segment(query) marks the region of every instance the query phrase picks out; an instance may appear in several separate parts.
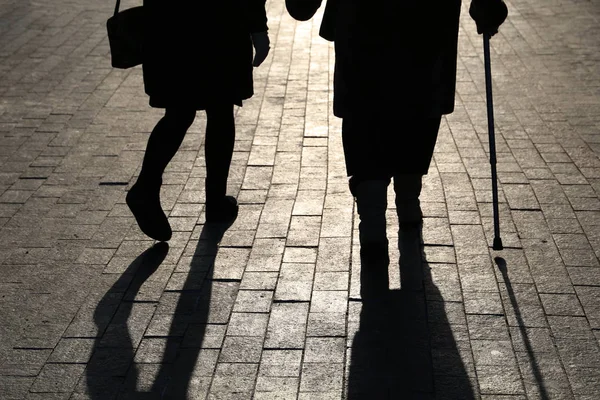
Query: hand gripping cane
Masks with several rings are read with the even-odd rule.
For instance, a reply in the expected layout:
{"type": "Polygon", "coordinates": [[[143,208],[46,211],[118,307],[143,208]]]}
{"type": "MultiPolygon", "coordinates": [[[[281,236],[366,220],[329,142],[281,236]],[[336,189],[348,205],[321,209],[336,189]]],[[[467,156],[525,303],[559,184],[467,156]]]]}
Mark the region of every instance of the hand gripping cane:
{"type": "Polygon", "coordinates": [[[500,235],[498,201],[498,190],[496,164],[495,134],[494,127],[493,105],[492,86],[491,67],[490,58],[490,48],[489,44],[490,34],[483,34],[484,60],[487,110],[488,124],[489,144],[491,171],[493,202],[494,234],[493,245],[493,250],[503,250],[502,241],[500,235]]]}

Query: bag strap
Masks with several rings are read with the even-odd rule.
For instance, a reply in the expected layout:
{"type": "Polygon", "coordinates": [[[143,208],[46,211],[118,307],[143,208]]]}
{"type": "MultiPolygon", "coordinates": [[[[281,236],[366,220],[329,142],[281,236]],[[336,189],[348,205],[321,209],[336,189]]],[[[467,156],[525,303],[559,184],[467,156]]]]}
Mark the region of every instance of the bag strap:
{"type": "Polygon", "coordinates": [[[118,14],[120,6],[120,0],[116,0],[116,3],[114,12],[114,16],[116,16],[118,14]]]}

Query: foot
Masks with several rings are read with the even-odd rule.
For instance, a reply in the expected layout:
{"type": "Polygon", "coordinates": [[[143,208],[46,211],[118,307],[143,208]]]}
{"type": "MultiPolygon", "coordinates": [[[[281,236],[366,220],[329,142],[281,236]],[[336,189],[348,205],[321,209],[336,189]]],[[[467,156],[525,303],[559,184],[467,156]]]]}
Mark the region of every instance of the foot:
{"type": "Polygon", "coordinates": [[[221,201],[215,201],[207,202],[205,207],[206,211],[206,223],[222,223],[234,221],[237,216],[239,207],[235,198],[231,196],[225,196],[221,201]]]}
{"type": "Polygon", "coordinates": [[[135,183],[129,191],[126,197],[126,203],[134,216],[138,225],[142,232],[154,240],[163,241],[169,241],[172,235],[172,231],[166,215],[162,209],[159,198],[160,187],[151,189],[135,183]]]}

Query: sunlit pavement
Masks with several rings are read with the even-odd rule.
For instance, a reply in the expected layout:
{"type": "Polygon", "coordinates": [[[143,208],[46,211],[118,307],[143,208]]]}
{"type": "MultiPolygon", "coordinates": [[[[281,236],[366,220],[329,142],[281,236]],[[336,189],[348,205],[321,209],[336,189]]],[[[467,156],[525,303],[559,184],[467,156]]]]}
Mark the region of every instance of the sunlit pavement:
{"type": "Polygon", "coordinates": [[[139,231],[123,199],[139,170],[148,135],[162,113],[148,106],[139,68],[111,69],[105,23],[114,8],[112,3],[66,0],[36,2],[0,1],[0,399],[9,399],[343,399],[596,399],[600,390],[600,27],[599,1],[508,0],[509,18],[492,41],[502,251],[492,251],[493,225],[482,43],[463,3],[459,48],[456,112],[443,119],[434,158],[421,195],[425,219],[420,253],[418,236],[402,235],[400,264],[409,272],[422,274],[424,291],[400,290],[399,255],[393,209],[388,213],[391,250],[390,289],[384,302],[361,303],[356,214],[346,181],[340,133],[341,121],[332,115],[333,46],[317,36],[322,8],[311,22],[296,22],[285,12],[283,0],[267,1],[272,51],[263,65],[255,70],[255,96],[236,110],[237,138],[229,190],[241,202],[239,217],[228,229],[204,225],[204,113],[200,112],[181,149],[165,173],[162,200],[175,234],[169,244],[156,245],[139,231]]]}

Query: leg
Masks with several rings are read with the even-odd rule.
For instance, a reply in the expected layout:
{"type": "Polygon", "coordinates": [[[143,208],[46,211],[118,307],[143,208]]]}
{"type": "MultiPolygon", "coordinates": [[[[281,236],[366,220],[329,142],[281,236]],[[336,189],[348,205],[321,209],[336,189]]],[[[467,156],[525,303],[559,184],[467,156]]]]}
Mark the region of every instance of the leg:
{"type": "Polygon", "coordinates": [[[394,189],[396,194],[395,201],[400,229],[408,229],[418,227],[422,221],[422,213],[420,207],[420,202],[419,198],[422,187],[422,175],[417,173],[411,174],[399,174],[394,176],[394,189]]]}
{"type": "Polygon", "coordinates": [[[361,296],[364,301],[384,298],[389,289],[389,280],[388,271],[389,261],[388,242],[386,230],[387,189],[390,179],[367,179],[363,180],[353,176],[350,180],[350,187],[355,199],[360,220],[359,225],[359,233],[361,268],[360,278],[361,282],[361,296]]]}
{"type": "Polygon", "coordinates": [[[137,183],[151,185],[159,185],[162,180],[162,175],[168,164],[179,149],[187,131],[194,121],[196,115],[196,111],[192,109],[174,109],[168,108],[165,113],[165,116],[157,123],[150,136],[145,153],[141,171],[137,183]]]}
{"type": "Polygon", "coordinates": [[[167,109],[164,117],[157,123],[150,136],[146,150],[140,174],[137,181],[132,187],[127,195],[126,201],[140,228],[144,233],[155,240],[166,241],[171,238],[172,232],[166,216],[160,204],[160,190],[162,182],[162,174],[170,161],[176,153],[188,129],[194,121],[196,111],[192,109],[167,109]]]}
{"type": "Polygon", "coordinates": [[[380,243],[387,242],[386,229],[387,189],[390,182],[390,178],[379,178],[365,179],[355,176],[350,179],[350,189],[357,203],[357,210],[360,218],[359,229],[359,236],[361,247],[369,245],[373,243],[380,243]]]}
{"type": "Polygon", "coordinates": [[[419,198],[422,187],[422,176],[427,173],[433,154],[441,121],[441,117],[411,119],[403,121],[406,131],[406,137],[398,144],[399,156],[412,162],[398,169],[394,176],[394,187],[396,195],[395,199],[400,229],[407,229],[416,228],[422,223],[422,215],[419,198]]]}
{"type": "Polygon", "coordinates": [[[206,195],[206,218],[208,222],[222,222],[232,220],[237,214],[237,203],[233,197],[226,196],[227,182],[235,141],[235,124],[232,104],[221,104],[207,107],[207,119],[205,149],[205,154],[207,174],[205,187],[206,195]]]}
{"type": "Polygon", "coordinates": [[[359,232],[361,267],[361,297],[366,301],[384,297],[389,289],[388,268],[389,264],[388,243],[386,232],[387,189],[391,179],[385,172],[385,163],[381,163],[381,148],[378,144],[376,138],[381,132],[377,124],[377,117],[356,114],[349,118],[344,118],[342,125],[342,133],[347,172],[350,177],[350,190],[355,199],[360,220],[359,225],[359,232]],[[367,139],[366,134],[370,135],[367,139]]]}

